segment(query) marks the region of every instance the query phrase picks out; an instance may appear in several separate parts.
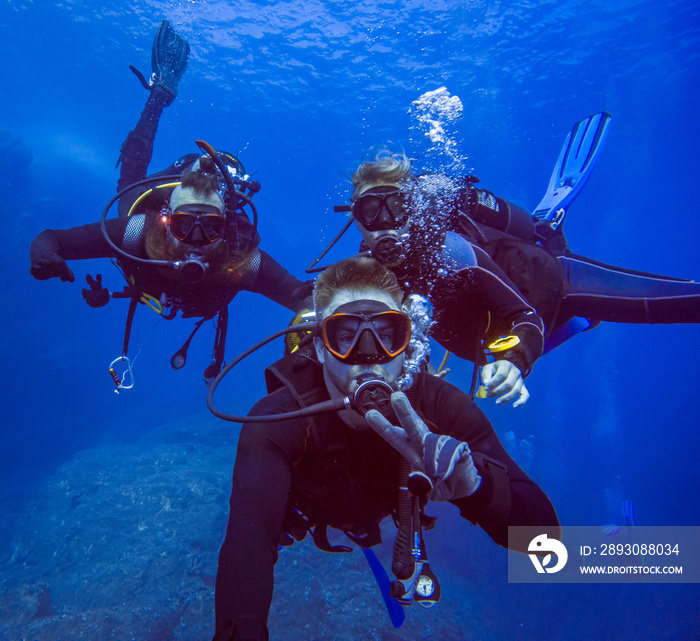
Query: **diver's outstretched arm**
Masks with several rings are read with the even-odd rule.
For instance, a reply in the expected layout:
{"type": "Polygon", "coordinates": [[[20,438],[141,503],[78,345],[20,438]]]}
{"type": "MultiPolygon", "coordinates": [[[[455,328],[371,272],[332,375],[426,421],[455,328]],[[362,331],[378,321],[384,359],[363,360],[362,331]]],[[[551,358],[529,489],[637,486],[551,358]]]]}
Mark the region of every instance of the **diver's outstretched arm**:
{"type": "MultiPolygon", "coordinates": [[[[41,280],[57,277],[63,281],[74,282],[73,274],[66,264],[66,260],[87,259],[106,257],[114,257],[115,253],[104,237],[99,222],[63,230],[45,230],[35,237],[30,248],[30,272],[36,279],[41,280]]],[[[111,219],[106,221],[106,230],[116,244],[121,245],[127,224],[127,219],[111,219]]]]}
{"type": "MultiPolygon", "coordinates": [[[[149,91],[149,96],[139,119],[134,129],[130,131],[122,145],[117,165],[121,164],[120,177],[117,186],[117,191],[121,191],[130,185],[145,178],[152,154],[155,137],[163,109],[173,101],[176,96],[179,82],[186,70],[190,51],[189,43],[175,32],[167,20],[163,20],[154,38],[152,52],[152,75],[148,83],[141,73],[132,66],[130,67],[149,91]]],[[[119,216],[126,216],[137,193],[132,197],[126,196],[121,198],[119,204],[119,216]]]]}
{"type": "Polygon", "coordinates": [[[294,312],[313,307],[313,302],[311,298],[313,290],[313,281],[301,281],[292,275],[266,252],[259,250],[258,256],[254,260],[249,272],[254,273],[254,281],[249,285],[244,285],[243,289],[257,293],[262,295],[294,312]]]}

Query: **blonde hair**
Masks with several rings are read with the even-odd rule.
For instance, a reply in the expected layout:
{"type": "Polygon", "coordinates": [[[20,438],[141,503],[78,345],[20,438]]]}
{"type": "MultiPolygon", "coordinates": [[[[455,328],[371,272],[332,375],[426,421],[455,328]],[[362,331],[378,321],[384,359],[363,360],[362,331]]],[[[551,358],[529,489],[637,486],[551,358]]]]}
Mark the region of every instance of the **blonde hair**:
{"type": "Polygon", "coordinates": [[[315,283],[313,296],[315,309],[317,314],[328,306],[336,293],[342,289],[362,289],[373,288],[386,292],[396,303],[400,308],[403,297],[403,293],[394,274],[386,267],[372,258],[366,257],[350,257],[332,265],[319,275],[315,283]]]}
{"type": "Polygon", "coordinates": [[[411,173],[411,162],[403,150],[399,153],[393,153],[386,147],[382,147],[371,161],[361,163],[351,179],[354,188],[351,200],[355,200],[362,193],[373,186],[377,186],[385,184],[397,184],[405,180],[411,173]]]}
{"type": "Polygon", "coordinates": [[[173,212],[185,205],[201,205],[205,204],[216,208],[220,214],[224,214],[225,205],[219,190],[219,184],[213,159],[207,156],[201,156],[192,166],[185,169],[181,176],[181,184],[174,188],[170,197],[170,207],[173,212]]]}
{"type": "Polygon", "coordinates": [[[202,155],[198,160],[182,172],[181,179],[181,186],[184,188],[192,188],[197,195],[208,196],[214,192],[218,193],[219,189],[219,182],[215,163],[213,159],[207,155],[202,155]]]}

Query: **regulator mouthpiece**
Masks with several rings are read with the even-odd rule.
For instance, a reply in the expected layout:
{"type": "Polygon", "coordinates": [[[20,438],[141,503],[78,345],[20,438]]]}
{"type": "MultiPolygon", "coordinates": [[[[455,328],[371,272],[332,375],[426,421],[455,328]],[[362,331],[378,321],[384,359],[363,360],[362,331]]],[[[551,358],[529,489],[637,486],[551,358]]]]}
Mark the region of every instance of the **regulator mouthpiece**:
{"type": "Polygon", "coordinates": [[[175,264],[175,268],[181,272],[184,279],[191,283],[196,283],[202,280],[206,275],[208,264],[202,260],[200,256],[196,254],[187,254],[185,261],[177,261],[175,264]]]}
{"type": "Polygon", "coordinates": [[[389,235],[380,239],[372,250],[372,256],[381,263],[388,266],[392,266],[400,263],[403,258],[403,247],[401,242],[394,236],[389,235]]]}
{"type": "Polygon", "coordinates": [[[363,416],[369,411],[374,409],[387,418],[391,416],[393,412],[391,401],[391,394],[396,390],[380,376],[372,373],[368,373],[358,377],[359,386],[355,392],[353,397],[352,404],[356,411],[363,416]]]}

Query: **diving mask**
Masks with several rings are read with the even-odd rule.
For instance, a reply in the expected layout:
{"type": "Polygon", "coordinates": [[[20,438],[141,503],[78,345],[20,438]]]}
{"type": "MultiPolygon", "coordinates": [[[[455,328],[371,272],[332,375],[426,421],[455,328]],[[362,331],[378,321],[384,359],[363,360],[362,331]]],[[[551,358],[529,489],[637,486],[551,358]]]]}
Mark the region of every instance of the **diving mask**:
{"type": "Polygon", "coordinates": [[[344,364],[353,365],[369,363],[374,364],[386,364],[405,351],[409,344],[411,333],[411,321],[405,314],[391,309],[386,305],[377,301],[360,300],[343,305],[324,320],[321,326],[321,337],[326,348],[333,356],[344,364]]]}
{"type": "Polygon", "coordinates": [[[400,229],[406,225],[409,215],[406,207],[405,196],[401,190],[391,187],[380,187],[373,189],[357,198],[351,206],[352,216],[368,231],[378,231],[400,229]],[[379,192],[380,189],[390,189],[390,191],[379,192]]]}
{"type": "Polygon", "coordinates": [[[171,234],[179,241],[192,245],[204,245],[213,243],[223,238],[226,227],[226,218],[219,214],[191,209],[187,211],[176,211],[167,217],[167,223],[171,234]]]}

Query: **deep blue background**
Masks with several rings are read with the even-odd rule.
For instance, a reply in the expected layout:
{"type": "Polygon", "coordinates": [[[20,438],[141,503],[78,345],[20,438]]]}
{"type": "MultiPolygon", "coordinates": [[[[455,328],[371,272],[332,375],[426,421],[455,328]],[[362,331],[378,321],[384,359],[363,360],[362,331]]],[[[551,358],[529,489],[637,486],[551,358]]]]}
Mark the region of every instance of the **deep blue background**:
{"type": "MultiPolygon", "coordinates": [[[[86,273],[102,272],[111,289],[121,288],[119,273],[106,260],[72,264],[77,283],[39,282],[29,277],[28,246],[38,231],[97,221],[116,184],[115,162],[123,139],[136,120],[147,94],[128,70],[129,63],[149,71],[151,36],[164,16],[192,43],[192,58],[176,102],[163,113],[151,169],[161,169],[184,152],[195,151],[195,137],[236,153],[264,187],[257,197],[263,248],[297,276],[344,222],[331,206],[348,201],[350,174],[368,146],[389,138],[417,157],[426,151],[421,132],[413,130],[409,107],[423,92],[444,86],[464,104],[464,117],[450,128],[469,169],[494,193],[532,209],[539,201],[565,133],[576,120],[604,108],[615,116],[603,159],[566,221],[567,236],[574,251],[615,265],[689,278],[699,278],[697,194],[700,134],[697,111],[700,63],[699,2],[598,1],[350,2],[313,1],[201,2],[74,2],[57,4],[7,0],[0,6],[0,181],[4,223],[2,371],[3,422],[0,437],[0,490],[6,523],[45,477],[80,449],[134,439],[171,417],[203,413],[205,390],[200,378],[211,348],[211,327],[194,341],[186,369],[173,373],[168,360],[190,332],[191,322],[159,323],[137,361],[135,390],[116,397],[106,367],[120,352],[127,304],[115,302],[97,311],[84,305],[79,290],[86,273]]],[[[639,525],[700,525],[699,481],[698,332],[695,326],[632,326],[608,324],[577,338],[540,361],[528,383],[532,398],[524,409],[486,407],[500,435],[510,431],[535,443],[531,474],[551,496],[563,523],[589,525],[619,521],[622,499],[633,500],[639,525]]],[[[522,622],[522,630],[558,630],[564,639],[581,615],[599,638],[623,637],[640,612],[654,610],[658,616],[649,638],[683,638],[698,626],[698,586],[606,586],[524,591],[505,584],[505,571],[486,573],[472,559],[466,569],[488,581],[488,616],[522,622]]],[[[288,322],[289,313],[258,297],[243,294],[233,303],[228,357],[288,322]]],[[[244,411],[263,390],[260,368],[278,355],[273,349],[228,385],[231,408],[244,411]]],[[[132,339],[132,354],[152,328],[156,315],[140,310],[132,339]]],[[[454,361],[451,382],[466,386],[470,369],[454,361]]],[[[358,236],[349,233],[335,257],[355,252],[358,236]]]]}

